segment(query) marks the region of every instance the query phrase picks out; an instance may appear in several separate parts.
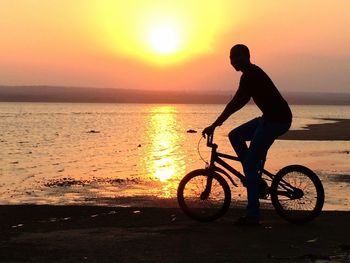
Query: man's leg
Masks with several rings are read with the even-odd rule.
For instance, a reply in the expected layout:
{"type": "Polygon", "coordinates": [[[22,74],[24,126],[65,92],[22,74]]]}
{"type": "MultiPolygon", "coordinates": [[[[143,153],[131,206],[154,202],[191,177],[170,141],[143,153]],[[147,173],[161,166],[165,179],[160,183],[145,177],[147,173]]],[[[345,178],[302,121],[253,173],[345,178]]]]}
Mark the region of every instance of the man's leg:
{"type": "Polygon", "coordinates": [[[228,136],[231,143],[237,155],[241,161],[243,166],[243,161],[245,158],[246,153],[248,149],[246,142],[247,141],[251,141],[258,126],[260,118],[255,118],[241,125],[231,131],[228,136]]]}
{"type": "Polygon", "coordinates": [[[248,197],[247,216],[259,218],[260,214],[259,213],[259,186],[258,173],[261,168],[262,162],[260,161],[265,159],[268,150],[276,138],[287,131],[289,128],[289,124],[285,124],[270,122],[263,119],[260,119],[252,139],[248,150],[246,153],[245,158],[243,162],[243,167],[246,178],[247,193],[248,197]]]}

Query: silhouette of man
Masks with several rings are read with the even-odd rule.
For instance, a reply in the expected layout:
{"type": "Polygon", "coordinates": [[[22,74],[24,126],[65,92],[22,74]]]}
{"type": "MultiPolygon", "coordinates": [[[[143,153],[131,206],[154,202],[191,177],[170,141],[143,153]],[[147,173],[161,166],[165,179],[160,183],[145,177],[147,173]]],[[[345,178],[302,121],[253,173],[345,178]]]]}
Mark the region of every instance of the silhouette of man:
{"type": "Polygon", "coordinates": [[[228,103],[223,111],[214,123],[202,131],[203,136],[212,134],[217,126],[221,126],[228,117],[246,105],[251,98],[262,112],[262,116],[253,119],[231,131],[228,136],[233,147],[242,164],[244,173],[246,177],[247,196],[248,202],[246,216],[239,219],[235,224],[244,225],[259,225],[260,212],[259,211],[259,172],[266,157],[268,150],[276,138],[288,131],[291,125],[292,119],[292,114],[287,102],[283,98],[272,81],[264,71],[259,67],[251,63],[249,50],[247,46],[239,44],[232,47],[230,51],[230,62],[234,69],[242,72],[238,89],[232,100],[228,103]],[[248,148],[246,141],[251,141],[248,148]]]}

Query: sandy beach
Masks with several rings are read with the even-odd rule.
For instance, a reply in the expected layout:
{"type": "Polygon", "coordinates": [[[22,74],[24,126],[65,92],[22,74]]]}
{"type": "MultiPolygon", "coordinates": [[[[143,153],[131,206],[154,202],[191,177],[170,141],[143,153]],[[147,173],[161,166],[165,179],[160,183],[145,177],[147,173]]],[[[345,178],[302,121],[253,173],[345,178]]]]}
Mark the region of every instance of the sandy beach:
{"type": "Polygon", "coordinates": [[[80,206],[0,206],[1,228],[0,262],[350,262],[350,247],[348,227],[350,218],[350,212],[337,211],[324,213],[314,221],[305,225],[296,225],[288,223],[279,218],[273,210],[264,210],[262,225],[257,227],[240,227],[233,225],[234,220],[243,214],[243,210],[230,210],[223,218],[211,223],[200,223],[190,220],[178,208],[124,208],[80,206]]]}

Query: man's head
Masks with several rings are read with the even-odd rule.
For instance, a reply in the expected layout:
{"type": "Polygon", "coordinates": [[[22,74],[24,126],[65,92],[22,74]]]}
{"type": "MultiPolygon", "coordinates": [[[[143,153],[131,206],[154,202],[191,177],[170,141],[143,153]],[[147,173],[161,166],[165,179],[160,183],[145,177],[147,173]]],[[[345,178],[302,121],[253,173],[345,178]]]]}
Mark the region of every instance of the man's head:
{"type": "Polygon", "coordinates": [[[250,53],[248,47],[242,44],[238,44],[234,46],[233,46],[230,51],[230,58],[231,64],[235,69],[237,71],[242,71],[242,69],[244,70],[247,66],[251,64],[250,59],[250,53]]]}

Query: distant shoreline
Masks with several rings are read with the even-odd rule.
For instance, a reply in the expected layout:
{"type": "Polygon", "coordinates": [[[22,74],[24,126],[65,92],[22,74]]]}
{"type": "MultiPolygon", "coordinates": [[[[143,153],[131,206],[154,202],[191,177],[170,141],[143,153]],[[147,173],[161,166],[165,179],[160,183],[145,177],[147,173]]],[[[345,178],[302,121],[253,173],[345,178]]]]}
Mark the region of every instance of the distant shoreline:
{"type": "MultiPolygon", "coordinates": [[[[235,91],[219,91],[215,93],[214,91],[188,91],[184,90],[178,91],[165,91],[116,89],[110,88],[72,87],[46,86],[0,86],[0,102],[50,102],[57,103],[61,102],[74,103],[142,103],[149,104],[153,103],[168,104],[225,104],[231,99],[235,91]]],[[[350,105],[350,93],[294,92],[282,92],[289,104],[294,105],[350,105]]]]}

